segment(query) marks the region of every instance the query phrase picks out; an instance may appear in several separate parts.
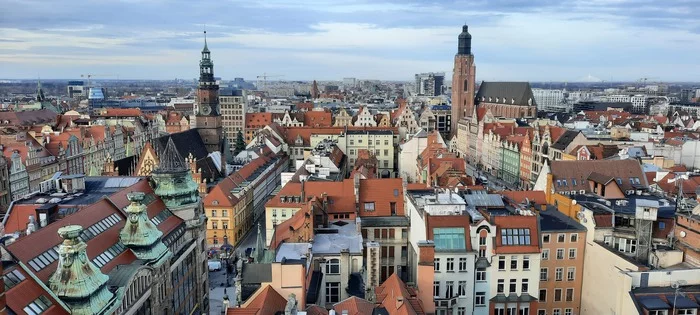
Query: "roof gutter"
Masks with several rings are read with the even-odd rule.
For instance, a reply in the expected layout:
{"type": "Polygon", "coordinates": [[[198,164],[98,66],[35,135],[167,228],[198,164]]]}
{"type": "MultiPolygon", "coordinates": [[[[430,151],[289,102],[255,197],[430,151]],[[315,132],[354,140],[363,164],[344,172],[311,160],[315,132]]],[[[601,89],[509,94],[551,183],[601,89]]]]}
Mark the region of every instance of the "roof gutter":
{"type": "Polygon", "coordinates": [[[15,259],[17,262],[29,276],[45,290],[56,302],[68,312],[70,313],[71,312],[71,308],[69,307],[50,289],[32,272],[27,267],[23,262],[15,257],[15,259]]]}

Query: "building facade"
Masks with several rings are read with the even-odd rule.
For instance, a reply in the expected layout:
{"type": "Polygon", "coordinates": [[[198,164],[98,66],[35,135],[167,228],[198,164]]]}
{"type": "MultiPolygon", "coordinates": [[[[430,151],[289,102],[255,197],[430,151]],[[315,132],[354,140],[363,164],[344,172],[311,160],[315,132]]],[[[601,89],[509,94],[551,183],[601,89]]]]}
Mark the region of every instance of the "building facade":
{"type": "Polygon", "coordinates": [[[213,63],[211,59],[211,54],[208,48],[205,36],[205,44],[201,54],[200,69],[200,76],[197,91],[197,101],[198,111],[195,118],[195,127],[200,135],[206,146],[209,153],[216,152],[220,152],[222,156],[222,165],[224,160],[224,134],[222,124],[221,109],[219,101],[219,86],[214,77],[213,63]]]}
{"type": "Polygon", "coordinates": [[[219,100],[221,111],[222,128],[226,139],[228,143],[229,150],[233,151],[235,148],[236,139],[239,132],[243,135],[245,135],[245,115],[247,110],[246,97],[243,90],[222,90],[219,96],[219,100]]]}

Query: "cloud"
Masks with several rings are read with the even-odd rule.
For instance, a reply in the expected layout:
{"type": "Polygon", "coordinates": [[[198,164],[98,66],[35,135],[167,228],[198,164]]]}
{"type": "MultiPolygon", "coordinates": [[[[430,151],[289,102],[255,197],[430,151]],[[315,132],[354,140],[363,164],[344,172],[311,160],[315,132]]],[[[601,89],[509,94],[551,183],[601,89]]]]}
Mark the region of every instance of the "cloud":
{"type": "Polygon", "coordinates": [[[34,77],[37,73],[50,72],[59,76],[104,68],[115,68],[122,77],[147,78],[194,77],[203,39],[202,32],[206,23],[210,47],[216,62],[216,76],[251,78],[262,72],[284,72],[286,79],[331,79],[349,76],[409,81],[413,73],[424,71],[451,71],[457,36],[464,22],[469,23],[479,77],[504,80],[563,80],[582,77],[590,73],[600,77],[618,77],[633,80],[640,76],[662,77],[666,80],[692,79],[691,65],[697,64],[694,52],[700,49],[700,7],[695,0],[563,0],[465,0],[428,2],[421,0],[369,0],[347,1],[321,0],[298,1],[280,0],[236,0],[222,1],[156,0],[88,1],[67,0],[60,5],[50,5],[42,0],[6,0],[5,13],[0,21],[0,60],[3,64],[3,74],[18,77],[34,77]]]}

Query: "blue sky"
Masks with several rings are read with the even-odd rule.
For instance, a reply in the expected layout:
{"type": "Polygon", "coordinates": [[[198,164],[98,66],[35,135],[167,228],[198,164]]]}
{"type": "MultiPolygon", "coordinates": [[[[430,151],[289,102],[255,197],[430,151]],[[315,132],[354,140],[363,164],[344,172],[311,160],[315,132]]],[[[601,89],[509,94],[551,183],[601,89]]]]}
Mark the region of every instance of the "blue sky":
{"type": "Polygon", "coordinates": [[[0,0],[0,78],[78,78],[85,73],[112,75],[127,79],[192,79],[198,75],[198,61],[203,42],[202,30],[206,27],[216,75],[228,79],[243,77],[250,80],[263,73],[283,75],[286,80],[336,80],[345,77],[368,79],[410,80],[416,72],[445,71],[450,76],[461,24],[469,24],[479,80],[576,81],[589,75],[606,80],[636,80],[642,77],[666,81],[700,81],[700,0],[590,0],[542,0],[404,1],[382,0],[354,1],[315,0],[308,1],[266,0],[64,0],[60,1],[28,0],[0,0]]]}

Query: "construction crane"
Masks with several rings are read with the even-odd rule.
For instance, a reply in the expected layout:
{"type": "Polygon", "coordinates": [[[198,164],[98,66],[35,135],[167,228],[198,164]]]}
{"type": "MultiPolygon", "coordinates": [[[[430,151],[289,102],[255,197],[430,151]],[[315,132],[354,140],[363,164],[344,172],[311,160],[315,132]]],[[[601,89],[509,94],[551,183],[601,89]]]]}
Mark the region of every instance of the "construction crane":
{"type": "Polygon", "coordinates": [[[88,88],[91,87],[91,78],[96,77],[113,77],[116,75],[110,74],[81,74],[81,78],[87,78],[87,86],[88,88]]]}
{"type": "Polygon", "coordinates": [[[262,86],[263,90],[266,86],[266,83],[268,78],[280,77],[284,77],[284,75],[268,75],[267,73],[263,73],[263,75],[259,75],[257,76],[258,82],[258,89],[260,89],[260,80],[262,77],[262,86]]]}

